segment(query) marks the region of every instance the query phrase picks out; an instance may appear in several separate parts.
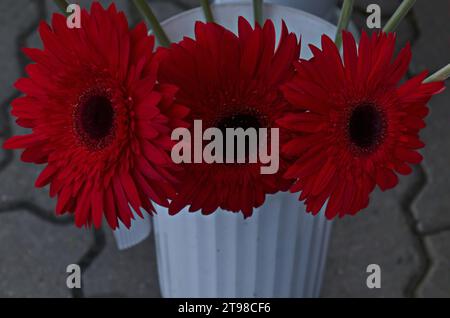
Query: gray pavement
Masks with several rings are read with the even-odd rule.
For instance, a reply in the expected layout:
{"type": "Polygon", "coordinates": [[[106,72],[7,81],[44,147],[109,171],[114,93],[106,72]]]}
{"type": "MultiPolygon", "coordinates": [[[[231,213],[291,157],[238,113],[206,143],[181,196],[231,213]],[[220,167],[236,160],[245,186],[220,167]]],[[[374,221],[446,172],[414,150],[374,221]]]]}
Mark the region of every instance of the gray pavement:
{"type": "MultiPolygon", "coordinates": [[[[427,145],[424,151],[425,161],[410,176],[402,178],[399,186],[388,193],[374,192],[370,207],[359,215],[336,221],[332,235],[327,269],[322,293],[323,297],[450,297],[450,178],[448,173],[450,165],[450,89],[434,99],[430,105],[431,111],[423,137],[427,145]],[[366,287],[366,266],[373,263],[380,264],[382,271],[382,288],[371,290],[366,287]]],[[[123,253],[117,250],[111,232],[107,229],[96,231],[75,229],[70,218],[56,218],[53,213],[54,201],[48,198],[47,190],[36,190],[32,185],[41,168],[20,163],[19,154],[0,149],[0,297],[159,297],[153,238],[123,253]],[[83,271],[83,289],[72,293],[65,287],[66,265],[74,263],[81,264],[83,271]]],[[[9,102],[19,94],[11,85],[23,74],[27,59],[19,52],[22,46],[41,46],[36,30],[40,19],[47,19],[57,8],[48,0],[2,0],[0,7],[0,143],[9,136],[23,131],[14,124],[9,115],[9,102]]],[[[411,40],[413,50],[413,61],[410,74],[428,67],[432,72],[450,61],[450,35],[447,24],[450,17],[450,4],[448,0],[418,0],[414,10],[402,24],[399,30],[399,44],[411,40]]],[[[151,1],[160,20],[197,5],[195,0],[151,1]]],[[[364,27],[364,7],[370,3],[379,3],[383,9],[383,16],[389,16],[398,1],[359,0],[354,20],[359,27],[364,27]]],[[[125,10],[133,23],[140,19],[129,1],[117,0],[118,8],[125,10]]],[[[83,5],[91,1],[78,1],[83,5]]]]}

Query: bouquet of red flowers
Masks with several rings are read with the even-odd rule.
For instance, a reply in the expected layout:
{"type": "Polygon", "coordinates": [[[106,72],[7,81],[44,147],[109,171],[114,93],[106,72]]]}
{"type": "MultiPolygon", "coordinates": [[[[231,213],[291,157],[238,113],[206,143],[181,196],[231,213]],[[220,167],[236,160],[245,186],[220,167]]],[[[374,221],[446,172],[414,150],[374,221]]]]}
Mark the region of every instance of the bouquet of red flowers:
{"type": "MultiPolygon", "coordinates": [[[[74,213],[76,226],[101,226],[104,216],[111,228],[117,228],[119,220],[129,227],[134,216],[156,211],[153,204],[168,207],[170,214],[176,214],[187,206],[191,212],[212,213],[220,208],[250,217],[255,209],[264,204],[266,195],[284,191],[299,192],[299,200],[305,202],[308,211],[316,215],[325,205],[327,218],[357,213],[369,205],[369,196],[377,185],[382,191],[395,187],[399,176],[411,173],[411,166],[423,160],[418,150],[424,146],[419,136],[428,112],[427,104],[431,97],[441,91],[449,74],[449,66],[429,78],[426,71],[402,83],[412,55],[408,45],[394,56],[396,38],[393,29],[409,7],[401,6],[385,29],[369,35],[363,32],[358,44],[352,34],[346,31],[352,1],[345,1],[336,39],[323,35],[320,47],[310,46],[312,59],[300,59],[301,39],[282,24],[278,42],[273,21],[262,22],[261,1],[255,1],[255,25],[241,17],[236,34],[215,23],[207,1],[202,1],[208,22],[197,22],[194,38],[186,38],[178,43],[170,42],[145,1],[134,2],[152,25],[154,35],[149,35],[143,22],[131,30],[124,15],[113,5],[105,9],[95,1],[90,10],[81,10],[79,27],[70,27],[64,15],[54,14],[51,25],[43,22],[39,29],[44,48],[23,50],[35,63],[27,66],[28,77],[19,79],[15,86],[25,95],[12,102],[12,113],[21,127],[32,129],[29,135],[11,137],[3,146],[8,149],[23,149],[22,161],[47,165],[36,182],[37,187],[50,186],[50,195],[58,199],[56,214],[74,213]],[[155,35],[162,46],[155,51],[155,35]]],[[[57,1],[65,11],[67,3],[57,1]]]]}

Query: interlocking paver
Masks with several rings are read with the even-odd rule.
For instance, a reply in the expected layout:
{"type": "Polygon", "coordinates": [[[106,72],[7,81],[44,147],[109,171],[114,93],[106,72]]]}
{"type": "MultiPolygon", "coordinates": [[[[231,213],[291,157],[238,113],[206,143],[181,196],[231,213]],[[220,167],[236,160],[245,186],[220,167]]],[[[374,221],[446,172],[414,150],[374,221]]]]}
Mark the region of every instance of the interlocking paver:
{"type": "Polygon", "coordinates": [[[59,226],[43,221],[26,211],[0,212],[0,256],[0,297],[71,297],[71,292],[66,285],[67,276],[66,271],[67,265],[76,264],[88,247],[91,240],[90,231],[76,229],[72,226],[59,226]]]}
{"type": "Polygon", "coordinates": [[[35,189],[34,184],[42,169],[42,167],[37,166],[24,163],[19,160],[20,153],[16,152],[14,154],[14,161],[0,171],[0,177],[2,181],[0,184],[0,207],[6,206],[20,202],[29,202],[37,206],[46,211],[47,214],[52,216],[54,214],[55,200],[51,199],[48,194],[48,189],[35,189]]]}
{"type": "Polygon", "coordinates": [[[326,274],[322,293],[324,297],[403,297],[410,280],[423,266],[421,256],[416,246],[416,240],[407,222],[407,218],[398,198],[406,193],[417,180],[417,175],[415,174],[402,179],[399,186],[390,192],[382,193],[378,190],[372,195],[370,206],[354,217],[347,217],[335,221],[329,249],[329,254],[326,274]],[[381,268],[381,289],[369,289],[366,284],[367,274],[366,269],[369,264],[378,264],[381,268]]]}
{"type": "MultiPolygon", "coordinates": [[[[448,130],[450,91],[433,99],[430,105],[431,111],[423,137],[428,146],[424,149],[426,180],[418,172],[401,180],[399,187],[386,193],[373,193],[371,206],[357,216],[336,221],[330,246],[329,261],[324,283],[323,296],[387,297],[416,295],[424,297],[437,296],[450,297],[449,271],[450,262],[449,231],[441,231],[450,226],[449,176],[448,171],[450,135],[448,130]],[[366,286],[366,266],[372,263],[380,264],[382,272],[382,289],[370,291],[366,286]],[[439,234],[417,236],[414,220],[421,231],[432,232],[439,230],[439,234]]],[[[12,160],[6,167],[1,166],[7,153],[0,149],[0,241],[0,253],[4,256],[0,260],[0,296],[39,296],[70,297],[71,293],[65,286],[65,267],[86,257],[86,252],[93,249],[97,252],[89,261],[83,277],[83,292],[86,297],[159,297],[159,291],[153,240],[149,239],[141,245],[124,252],[118,252],[110,231],[106,229],[106,245],[93,239],[90,232],[55,223],[53,212],[54,201],[48,198],[47,190],[35,190],[33,183],[42,168],[21,163],[16,152],[12,160]]],[[[47,17],[58,10],[50,0],[32,1],[2,0],[0,7],[0,103],[5,104],[6,100],[17,93],[11,86],[23,71],[24,56],[19,55],[18,40],[25,40],[28,46],[40,46],[40,39],[34,27],[43,8],[47,17]]],[[[450,47],[448,43],[448,0],[436,0],[432,2],[418,1],[413,15],[403,22],[398,30],[399,46],[414,39],[412,73],[425,68],[436,69],[449,61],[450,47]]],[[[198,0],[149,0],[160,21],[199,4],[198,0]]],[[[363,10],[370,2],[382,5],[384,21],[399,3],[396,1],[363,0],[356,3],[363,10]]],[[[131,24],[142,19],[128,0],[115,0],[117,7],[126,12],[131,24]]],[[[12,128],[14,134],[26,132],[8,122],[0,115],[0,143],[7,126],[12,128]]],[[[361,9],[353,17],[360,29],[364,26],[365,17],[361,9]]],[[[89,7],[90,0],[77,1],[84,7],[89,7]]],[[[112,1],[101,1],[105,6],[112,1]]]]}
{"type": "Polygon", "coordinates": [[[423,152],[425,157],[424,166],[428,174],[428,182],[414,204],[414,212],[418,221],[419,229],[424,232],[431,231],[445,227],[450,227],[450,198],[449,194],[450,182],[450,153],[449,149],[450,139],[449,131],[450,111],[449,107],[450,101],[450,91],[448,90],[441,95],[434,98],[430,104],[431,113],[427,121],[428,126],[423,133],[423,138],[427,145],[423,152]]]}
{"type": "Polygon", "coordinates": [[[424,279],[418,291],[418,295],[422,297],[437,297],[450,298],[450,231],[444,231],[444,232],[426,237],[425,241],[428,248],[431,259],[431,267],[424,279]]]}
{"type": "MultiPolygon", "coordinates": [[[[2,39],[2,46],[0,46],[0,60],[5,62],[0,64],[0,88],[1,92],[0,96],[4,97],[1,105],[8,108],[1,111],[9,113],[9,106],[8,101],[18,93],[13,87],[13,83],[20,77],[23,72],[21,62],[24,58],[20,51],[20,47],[26,44],[28,33],[32,33],[39,20],[40,8],[41,3],[37,1],[18,2],[16,1],[2,1],[0,4],[1,23],[9,26],[0,28],[0,36],[2,39]]],[[[0,207],[27,201],[40,206],[44,210],[52,210],[54,204],[43,191],[36,191],[33,186],[36,178],[41,168],[35,166],[23,164],[18,160],[19,154],[15,153],[13,157],[13,162],[6,166],[0,172],[0,177],[2,181],[0,185],[0,207]]],[[[3,128],[3,131],[10,130],[16,134],[22,134],[27,131],[12,124],[12,118],[8,115],[5,122],[0,123],[4,125],[8,125],[9,129],[3,128]]],[[[7,155],[3,149],[0,158],[7,156],[11,156],[11,152],[7,155]]],[[[3,142],[4,138],[0,140],[3,142]]]]}
{"type": "MultiPolygon", "coordinates": [[[[430,104],[431,112],[427,119],[427,127],[424,131],[423,138],[427,146],[423,151],[425,158],[424,165],[429,177],[428,183],[416,201],[414,207],[415,214],[419,222],[420,229],[425,232],[445,227],[450,227],[450,197],[449,193],[450,185],[450,133],[449,129],[450,117],[450,92],[448,88],[444,93],[433,98],[430,104]]],[[[447,22],[450,8],[448,1],[440,0],[427,5],[423,2],[417,2],[419,13],[417,16],[422,35],[416,44],[414,60],[415,64],[422,69],[428,68],[434,70],[441,67],[449,62],[450,52],[450,46],[447,22]],[[438,12],[446,13],[446,19],[435,17],[438,12]]]]}
{"type": "Polygon", "coordinates": [[[153,238],[148,239],[141,244],[131,249],[120,252],[115,245],[111,231],[105,230],[107,239],[105,248],[84,273],[84,292],[87,297],[101,297],[107,295],[114,294],[126,297],[160,297],[155,254],[155,247],[153,238]]]}

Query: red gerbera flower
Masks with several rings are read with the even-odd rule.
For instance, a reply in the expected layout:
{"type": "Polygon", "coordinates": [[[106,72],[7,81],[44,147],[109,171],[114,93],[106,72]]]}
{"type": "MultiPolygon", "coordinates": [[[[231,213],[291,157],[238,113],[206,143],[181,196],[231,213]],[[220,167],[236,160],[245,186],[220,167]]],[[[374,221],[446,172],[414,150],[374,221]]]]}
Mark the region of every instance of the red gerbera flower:
{"type": "Polygon", "coordinates": [[[425,127],[424,118],[428,112],[426,104],[432,96],[442,90],[443,82],[423,84],[427,72],[423,73],[399,85],[407,70],[412,55],[408,44],[394,60],[395,34],[375,33],[370,37],[363,32],[358,50],[352,34],[343,32],[344,58],[342,63],[338,49],[327,36],[322,36],[322,51],[312,45],[313,58],[308,61],[301,61],[296,65],[297,73],[294,79],[283,88],[286,98],[299,110],[281,119],[279,124],[295,132],[297,136],[284,146],[283,152],[297,160],[286,173],[285,177],[297,179],[291,190],[293,192],[302,191],[300,200],[306,200],[307,210],[316,215],[327,201],[326,217],[330,218],[356,213],[368,205],[370,194],[377,184],[383,191],[393,187],[399,182],[396,173],[407,175],[412,172],[410,164],[419,164],[423,157],[416,151],[424,146],[419,137],[419,131],[425,127]]]}
{"type": "Polygon", "coordinates": [[[125,15],[117,12],[113,4],[106,11],[97,3],[93,3],[90,14],[84,9],[81,17],[82,25],[81,29],[68,29],[64,15],[53,15],[52,27],[42,22],[39,30],[44,46],[43,50],[25,48],[25,53],[37,63],[26,66],[30,78],[21,78],[15,86],[26,95],[14,100],[12,113],[20,126],[33,129],[30,135],[12,137],[4,144],[7,149],[25,148],[21,159],[26,162],[48,165],[37,180],[36,187],[42,187],[50,184],[50,196],[58,196],[57,214],[74,213],[77,226],[90,225],[101,226],[103,213],[110,226],[116,229],[119,218],[128,228],[133,217],[130,205],[141,218],[140,206],[150,213],[154,210],[149,198],[160,204],[167,204],[167,196],[174,192],[172,187],[174,166],[168,154],[172,146],[170,135],[172,128],[183,124],[180,119],[186,115],[186,108],[174,103],[175,88],[168,85],[157,85],[156,78],[158,63],[153,54],[154,38],[148,37],[146,28],[143,23],[130,31],[125,15]]]}
{"type": "MultiPolygon", "coordinates": [[[[173,84],[179,87],[178,101],[190,109],[190,122],[202,120],[204,130],[215,126],[223,131],[227,128],[276,128],[275,120],[289,107],[278,87],[292,77],[294,73],[293,62],[299,58],[300,46],[295,35],[289,32],[283,23],[281,39],[277,50],[275,50],[276,37],[273,23],[269,20],[263,27],[257,26],[253,29],[245,19],[240,18],[238,26],[239,36],[214,23],[205,24],[198,22],[195,29],[196,39],[186,38],[166,51],[161,63],[160,74],[160,82],[173,84]]],[[[260,175],[261,164],[219,164],[185,164],[178,195],[171,203],[170,213],[175,214],[189,204],[191,212],[201,210],[205,214],[209,214],[220,208],[235,212],[242,212],[247,217],[252,214],[253,208],[261,206],[265,200],[265,195],[287,190],[292,183],[281,178],[287,166],[286,161],[281,157],[279,173],[272,175],[260,175]]]]}

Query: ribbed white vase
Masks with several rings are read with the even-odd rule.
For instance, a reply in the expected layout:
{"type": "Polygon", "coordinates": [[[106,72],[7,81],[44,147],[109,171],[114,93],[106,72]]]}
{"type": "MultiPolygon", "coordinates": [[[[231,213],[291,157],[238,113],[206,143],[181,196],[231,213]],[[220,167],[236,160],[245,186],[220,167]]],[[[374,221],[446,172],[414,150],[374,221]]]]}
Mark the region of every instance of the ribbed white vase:
{"type": "Polygon", "coordinates": [[[119,228],[114,231],[113,232],[117,247],[120,250],[125,250],[133,247],[139,244],[145,240],[151,233],[151,217],[145,212],[143,212],[144,217],[142,220],[135,212],[135,219],[131,223],[131,227],[128,229],[124,224],[119,221],[119,228]]]}
{"type": "MultiPolygon", "coordinates": [[[[199,213],[189,213],[187,208],[175,216],[169,216],[166,208],[158,207],[158,215],[154,217],[154,226],[160,284],[163,297],[170,298],[187,298],[210,297],[229,298],[269,297],[319,297],[327,252],[330,231],[332,223],[324,218],[323,211],[317,216],[306,214],[304,205],[297,200],[297,195],[285,193],[267,196],[264,206],[255,210],[252,218],[244,220],[242,215],[220,210],[210,216],[204,216],[199,213]]],[[[302,57],[307,58],[312,55],[307,46],[313,44],[320,47],[320,40],[322,33],[334,37],[336,30],[334,26],[315,16],[295,9],[265,3],[264,10],[265,16],[273,20],[279,33],[281,19],[285,21],[290,31],[302,36],[302,57]]],[[[201,8],[182,13],[162,23],[163,27],[172,41],[179,41],[185,36],[194,37],[194,21],[204,20],[201,8]]],[[[249,20],[253,19],[253,7],[249,4],[218,4],[213,6],[213,13],[217,22],[236,33],[238,17],[243,16],[249,20]]]]}
{"type": "MultiPolygon", "coordinates": [[[[337,0],[263,0],[267,3],[272,3],[276,4],[290,7],[302,10],[306,12],[311,13],[324,19],[327,20],[331,19],[335,13],[337,6],[337,0]]],[[[252,3],[252,0],[213,0],[211,1],[218,4],[235,3],[245,3],[249,4],[252,3]]]]}
{"type": "Polygon", "coordinates": [[[256,210],[252,218],[243,221],[243,216],[220,210],[211,216],[203,216],[197,213],[193,214],[185,210],[175,217],[171,217],[161,208],[154,222],[160,284],[163,297],[170,298],[206,298],[299,297],[319,297],[331,226],[331,222],[320,216],[315,216],[305,213],[304,205],[300,204],[294,194],[280,193],[268,197],[266,203],[260,208],[256,210]]]}

